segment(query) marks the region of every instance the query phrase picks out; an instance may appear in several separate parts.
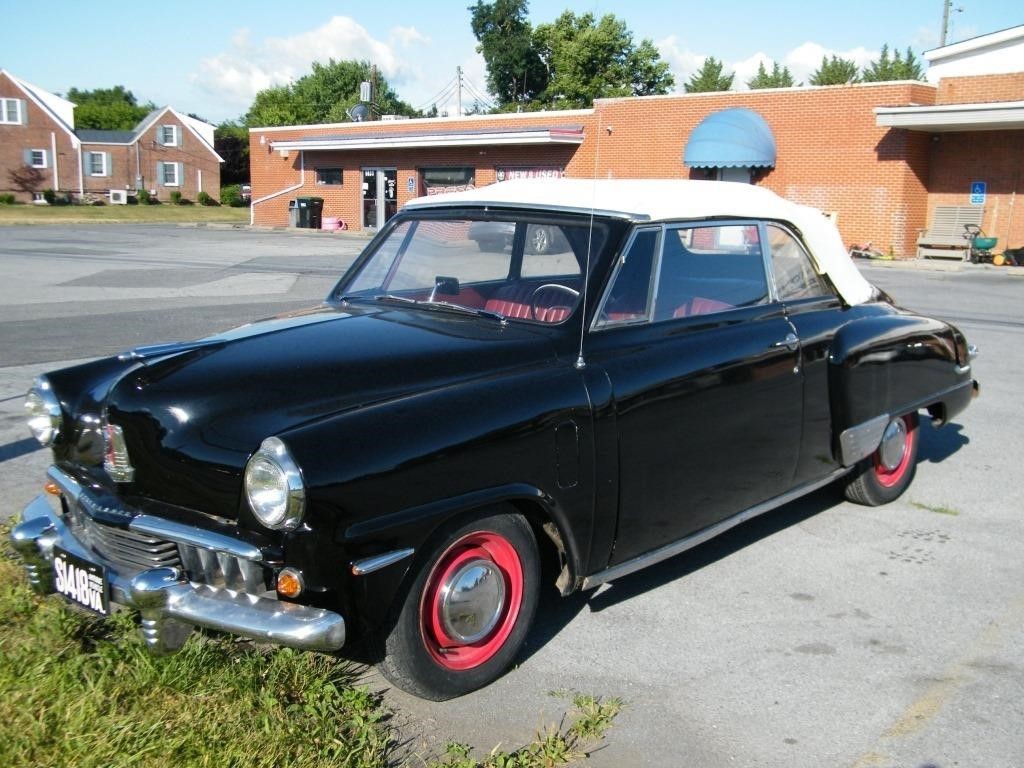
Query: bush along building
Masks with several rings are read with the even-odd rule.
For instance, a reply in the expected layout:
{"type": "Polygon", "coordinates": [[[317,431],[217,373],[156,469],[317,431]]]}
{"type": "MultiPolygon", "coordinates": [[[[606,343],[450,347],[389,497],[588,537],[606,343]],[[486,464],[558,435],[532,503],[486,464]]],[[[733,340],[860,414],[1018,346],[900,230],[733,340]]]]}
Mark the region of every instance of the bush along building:
{"type": "MultiPolygon", "coordinates": [[[[865,245],[896,257],[914,257],[922,231],[934,226],[937,208],[980,208],[982,229],[999,240],[999,249],[1024,246],[1024,211],[1016,211],[1024,166],[1024,25],[926,52],[929,82],[903,81],[597,100],[592,109],[568,111],[249,129],[253,223],[268,226],[300,226],[315,219],[299,215],[310,200],[322,199],[322,225],[374,231],[409,198],[525,176],[565,176],[581,178],[683,178],[716,179],[763,185],[792,200],[817,207],[834,218],[848,245],[865,245]]],[[[949,256],[959,258],[965,250],[950,248],[949,256]]]]}
{"type": "Polygon", "coordinates": [[[221,158],[213,148],[215,127],[165,106],[151,112],[132,131],[74,130],[74,104],[0,69],[0,194],[12,195],[20,202],[44,202],[55,199],[89,203],[94,202],[123,203],[140,193],[160,201],[179,199],[195,201],[203,192],[219,200],[221,158]]]}

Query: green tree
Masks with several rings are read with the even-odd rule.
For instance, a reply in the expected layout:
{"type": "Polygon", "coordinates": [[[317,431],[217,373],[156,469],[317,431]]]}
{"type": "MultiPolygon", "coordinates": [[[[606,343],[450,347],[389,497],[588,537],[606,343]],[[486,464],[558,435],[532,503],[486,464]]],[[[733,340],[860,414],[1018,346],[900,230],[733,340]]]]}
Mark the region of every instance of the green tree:
{"type": "Polygon", "coordinates": [[[727,76],[723,74],[724,62],[718,60],[713,57],[708,57],[704,61],[699,71],[693,75],[684,86],[686,93],[699,93],[704,92],[727,91],[732,88],[735,73],[731,73],[727,76]]]}
{"type": "Polygon", "coordinates": [[[574,107],[588,107],[598,98],[646,95],[665,93],[675,84],[666,62],[660,60],[660,55],[650,40],[643,40],[639,46],[634,44],[631,32],[623,21],[608,13],[599,20],[589,13],[578,15],[566,10],[554,23],[539,25],[534,32],[534,45],[551,74],[548,86],[541,98],[545,106],[574,107]]]}
{"type": "Polygon", "coordinates": [[[877,82],[899,80],[923,80],[923,71],[921,66],[908,46],[904,57],[897,49],[890,58],[888,45],[884,44],[882,48],[878,59],[871,62],[868,67],[864,69],[862,76],[863,82],[877,82]]]}
{"type": "Polygon", "coordinates": [[[222,187],[227,185],[245,183],[250,180],[249,156],[249,136],[247,127],[235,121],[224,121],[216,127],[214,144],[216,152],[225,160],[221,167],[221,181],[222,187]]]}
{"type": "Polygon", "coordinates": [[[131,130],[156,107],[153,103],[139,104],[133,93],[120,84],[110,88],[87,90],[72,87],[64,97],[75,104],[75,127],[80,129],[131,130]]]}
{"type": "Polygon", "coordinates": [[[290,85],[273,86],[258,92],[244,120],[246,126],[293,125],[341,122],[348,120],[348,110],[359,102],[360,84],[365,81],[375,82],[373,111],[377,114],[399,114],[414,116],[419,115],[410,105],[400,100],[385,80],[368,61],[337,61],[330,59],[327,64],[314,61],[311,72],[290,85]]]}
{"type": "Polygon", "coordinates": [[[809,80],[810,84],[818,86],[850,84],[860,82],[860,78],[857,65],[854,61],[840,58],[833,54],[830,59],[823,56],[821,64],[817,70],[812,74],[809,80]]]}
{"type": "Polygon", "coordinates": [[[533,43],[533,30],[527,18],[528,0],[496,0],[490,4],[479,0],[467,9],[471,12],[471,28],[478,42],[477,49],[487,63],[487,89],[498,98],[499,104],[508,105],[533,101],[547,88],[550,74],[533,43]]]}
{"type": "Polygon", "coordinates": [[[763,62],[761,62],[756,75],[746,83],[749,89],[784,88],[793,87],[795,83],[788,67],[780,67],[777,62],[773,62],[773,67],[771,73],[768,73],[763,62]]]}

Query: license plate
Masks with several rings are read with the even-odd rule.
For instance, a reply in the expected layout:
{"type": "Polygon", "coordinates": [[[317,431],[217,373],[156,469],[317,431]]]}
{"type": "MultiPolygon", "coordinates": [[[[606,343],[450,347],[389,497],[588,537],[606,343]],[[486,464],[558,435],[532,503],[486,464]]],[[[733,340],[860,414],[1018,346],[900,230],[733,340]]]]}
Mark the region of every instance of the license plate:
{"type": "Polygon", "coordinates": [[[103,568],[54,545],[53,552],[54,556],[53,565],[56,591],[71,601],[90,610],[103,615],[109,615],[109,585],[103,568]]]}

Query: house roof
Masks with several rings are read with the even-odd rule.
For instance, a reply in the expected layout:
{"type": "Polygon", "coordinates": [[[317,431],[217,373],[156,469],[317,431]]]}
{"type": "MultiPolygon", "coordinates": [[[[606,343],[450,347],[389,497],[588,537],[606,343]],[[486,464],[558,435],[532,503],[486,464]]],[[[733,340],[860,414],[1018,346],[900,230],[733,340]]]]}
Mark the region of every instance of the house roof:
{"type": "Polygon", "coordinates": [[[76,135],[85,143],[126,144],[132,143],[135,139],[136,134],[132,131],[105,130],[91,129],[83,129],[76,131],[76,135]]]}
{"type": "Polygon", "coordinates": [[[117,131],[88,129],[77,131],[77,135],[82,142],[92,144],[104,144],[129,145],[138,141],[144,133],[157,123],[164,114],[170,113],[209,150],[219,162],[223,162],[223,158],[214,150],[213,142],[214,126],[208,124],[180,113],[167,105],[150,111],[131,131],[117,131]]]}
{"type": "Polygon", "coordinates": [[[73,112],[75,104],[71,102],[17,77],[5,69],[0,68],[0,75],[5,75],[20,89],[64,131],[71,137],[72,142],[76,142],[77,138],[74,131],[74,116],[73,112]]]}

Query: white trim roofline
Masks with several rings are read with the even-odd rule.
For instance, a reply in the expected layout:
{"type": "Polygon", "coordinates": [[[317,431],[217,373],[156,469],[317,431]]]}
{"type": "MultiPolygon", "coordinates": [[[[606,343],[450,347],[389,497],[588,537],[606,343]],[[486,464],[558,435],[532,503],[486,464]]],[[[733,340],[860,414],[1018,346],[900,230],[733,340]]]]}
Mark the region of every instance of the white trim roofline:
{"type": "MultiPolygon", "coordinates": [[[[194,119],[183,115],[169,105],[156,109],[149,113],[136,127],[134,131],[135,135],[129,145],[138,142],[142,135],[165,114],[169,112],[175,116],[181,124],[195,136],[220,163],[225,162],[210,143],[198,132],[192,124],[194,119]]],[[[93,145],[100,142],[88,142],[93,145]]]]}
{"type": "Polygon", "coordinates": [[[982,35],[923,52],[923,58],[931,64],[944,59],[961,55],[1019,39],[1024,39],[1024,24],[991,33],[982,35]]]}
{"type": "Polygon", "coordinates": [[[416,118],[392,122],[380,120],[370,121],[278,126],[250,127],[248,133],[269,133],[316,129],[343,130],[365,130],[372,127],[390,126],[429,125],[434,126],[458,122],[487,122],[532,119],[554,117],[561,119],[568,116],[586,116],[594,114],[594,108],[570,110],[548,110],[531,112],[443,117],[416,118]]]}
{"type": "Polygon", "coordinates": [[[297,150],[346,150],[429,148],[448,147],[550,145],[557,144],[580,145],[584,139],[583,131],[569,131],[550,129],[509,132],[468,132],[441,134],[420,134],[394,135],[383,137],[364,136],[348,138],[332,137],[279,141],[271,141],[271,148],[280,151],[297,150]]]}
{"type": "Polygon", "coordinates": [[[874,109],[877,126],[931,132],[944,132],[1024,129],[1024,101],[1009,102],[893,107],[878,107],[874,109]]]}
{"type": "MultiPolygon", "coordinates": [[[[61,98],[22,80],[5,69],[0,68],[0,75],[5,75],[37,106],[41,109],[70,137],[72,148],[79,149],[80,141],[74,132],[73,126],[68,125],[41,96],[37,95],[36,90],[46,94],[56,99],[61,98]]],[[[61,99],[70,105],[72,103],[61,99]]]]}

